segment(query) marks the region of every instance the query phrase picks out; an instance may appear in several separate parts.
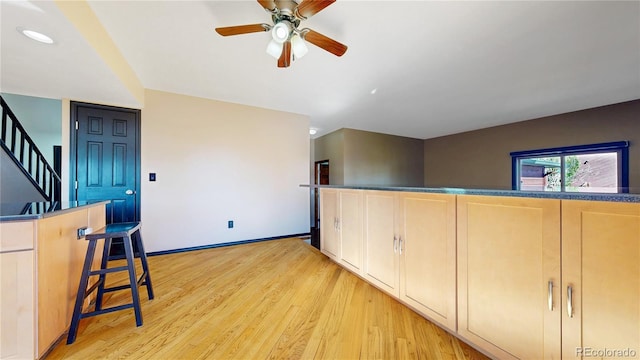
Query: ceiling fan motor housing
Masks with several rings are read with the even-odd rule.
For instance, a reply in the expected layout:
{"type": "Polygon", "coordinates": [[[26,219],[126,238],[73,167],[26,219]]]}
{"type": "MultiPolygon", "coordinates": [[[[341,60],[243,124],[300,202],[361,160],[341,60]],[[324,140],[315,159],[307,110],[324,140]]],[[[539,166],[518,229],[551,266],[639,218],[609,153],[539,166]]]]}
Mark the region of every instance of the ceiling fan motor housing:
{"type": "Polygon", "coordinates": [[[277,10],[281,12],[287,12],[293,15],[294,11],[294,9],[296,9],[298,5],[298,1],[296,0],[274,0],[275,5],[277,10]]]}
{"type": "Polygon", "coordinates": [[[281,23],[283,23],[287,26],[289,30],[288,34],[290,37],[292,33],[297,30],[300,23],[300,19],[296,18],[293,14],[293,12],[287,12],[280,10],[272,15],[272,20],[274,24],[274,27],[281,23]]]}

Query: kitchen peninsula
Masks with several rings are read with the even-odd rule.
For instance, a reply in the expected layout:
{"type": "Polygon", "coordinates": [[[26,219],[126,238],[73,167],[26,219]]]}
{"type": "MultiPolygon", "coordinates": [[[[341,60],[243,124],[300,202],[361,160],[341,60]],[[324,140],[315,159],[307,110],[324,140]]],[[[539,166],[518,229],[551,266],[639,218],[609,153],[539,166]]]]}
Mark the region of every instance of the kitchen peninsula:
{"type": "Polygon", "coordinates": [[[42,357],[67,329],[69,325],[87,245],[82,235],[84,231],[96,230],[105,226],[105,207],[107,201],[92,203],[71,202],[62,204],[45,202],[21,204],[0,204],[0,308],[1,326],[0,359],[36,359],[42,357]]]}
{"type": "Polygon", "coordinates": [[[506,359],[550,359],[579,357],[586,351],[614,351],[605,357],[616,357],[618,351],[637,359],[640,354],[640,195],[626,194],[561,193],[435,188],[407,188],[364,186],[310,186],[320,190],[320,219],[321,251],[334,261],[493,358],[506,359]]]}

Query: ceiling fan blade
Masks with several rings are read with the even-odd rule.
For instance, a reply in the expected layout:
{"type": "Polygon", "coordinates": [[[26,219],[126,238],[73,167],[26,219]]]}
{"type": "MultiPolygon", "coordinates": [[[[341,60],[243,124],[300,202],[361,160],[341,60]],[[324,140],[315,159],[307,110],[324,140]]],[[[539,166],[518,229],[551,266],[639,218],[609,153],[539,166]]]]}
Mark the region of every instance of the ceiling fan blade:
{"type": "Polygon", "coordinates": [[[225,27],[220,27],[215,29],[220,35],[225,36],[237,35],[249,33],[261,32],[270,31],[271,26],[267,24],[251,24],[249,25],[245,25],[225,27]]]}
{"type": "Polygon", "coordinates": [[[287,41],[283,44],[283,48],[282,53],[279,59],[278,60],[278,67],[282,67],[285,68],[290,66],[291,56],[291,41],[287,41]]]}
{"type": "Polygon", "coordinates": [[[271,0],[258,0],[258,3],[268,11],[270,12],[274,12],[276,8],[276,6],[275,1],[271,0]]]}
{"type": "Polygon", "coordinates": [[[302,19],[306,19],[310,17],[319,12],[336,1],[337,0],[303,0],[297,7],[295,11],[296,16],[302,19]]]}
{"type": "Polygon", "coordinates": [[[321,34],[310,29],[304,29],[301,33],[302,37],[309,42],[327,51],[332,53],[337,56],[342,56],[347,50],[347,46],[336,41],[321,34]]]}

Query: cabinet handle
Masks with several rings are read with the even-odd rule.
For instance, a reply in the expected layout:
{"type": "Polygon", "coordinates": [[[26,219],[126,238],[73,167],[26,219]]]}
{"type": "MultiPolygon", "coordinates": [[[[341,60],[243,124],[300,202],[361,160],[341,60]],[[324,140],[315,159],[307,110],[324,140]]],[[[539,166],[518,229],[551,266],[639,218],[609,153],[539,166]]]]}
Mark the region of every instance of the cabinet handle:
{"type": "Polygon", "coordinates": [[[399,253],[402,254],[403,252],[403,241],[401,235],[399,238],[399,253]]]}
{"type": "Polygon", "coordinates": [[[395,236],[394,235],[393,244],[394,253],[397,253],[397,237],[395,236]]]}
{"type": "Polygon", "coordinates": [[[549,311],[553,311],[553,281],[549,280],[548,283],[548,305],[549,311]]]}
{"type": "Polygon", "coordinates": [[[572,301],[573,303],[572,294],[573,292],[572,287],[570,284],[567,288],[567,313],[570,318],[574,317],[573,316],[573,310],[572,301]]]}
{"type": "Polygon", "coordinates": [[[338,218],[336,217],[334,217],[334,230],[336,231],[338,230],[337,225],[338,218]]]}
{"type": "Polygon", "coordinates": [[[340,220],[338,217],[336,220],[336,231],[340,231],[340,220]]]}

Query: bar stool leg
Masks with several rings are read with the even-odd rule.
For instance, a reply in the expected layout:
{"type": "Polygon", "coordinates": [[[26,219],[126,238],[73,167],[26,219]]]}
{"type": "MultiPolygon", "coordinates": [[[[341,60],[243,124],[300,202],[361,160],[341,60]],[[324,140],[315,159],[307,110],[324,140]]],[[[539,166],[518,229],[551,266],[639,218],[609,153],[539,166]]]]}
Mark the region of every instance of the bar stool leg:
{"type": "Polygon", "coordinates": [[[134,257],[132,246],[132,240],[130,236],[123,237],[123,240],[128,270],[130,281],[130,286],[132,298],[136,321],[136,326],[141,326],[143,322],[140,304],[139,293],[137,283],[137,278],[135,270],[134,257]]]}
{"type": "Polygon", "coordinates": [[[67,338],[67,344],[71,344],[75,341],[77,333],[79,321],[80,321],[82,313],[82,307],[85,297],[85,293],[87,289],[89,277],[96,247],[96,241],[89,241],[82,273],[76,297],[72,319],[67,338]]]}
{"type": "Polygon", "coordinates": [[[146,286],[148,295],[148,299],[150,300],[154,299],[154,296],[151,279],[149,271],[148,263],[145,249],[143,244],[140,230],[131,236],[135,237],[140,256],[140,260],[142,265],[143,273],[145,277],[144,283],[146,286]]]}
{"type": "MultiPolygon", "coordinates": [[[[104,274],[100,274],[99,279],[99,284],[96,297],[95,310],[98,311],[102,309],[102,305],[105,285],[106,281],[106,273],[104,274]]],[[[109,258],[109,254],[111,243],[112,238],[106,238],[104,241],[101,265],[100,269],[107,269],[108,260],[109,258]]]]}

